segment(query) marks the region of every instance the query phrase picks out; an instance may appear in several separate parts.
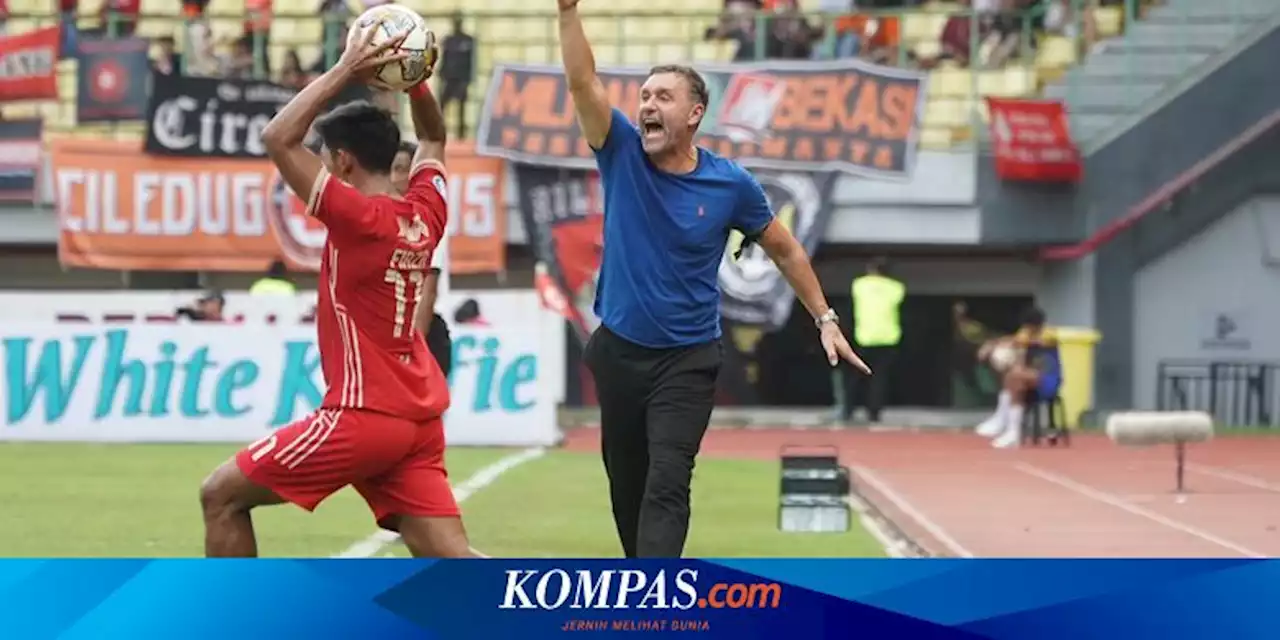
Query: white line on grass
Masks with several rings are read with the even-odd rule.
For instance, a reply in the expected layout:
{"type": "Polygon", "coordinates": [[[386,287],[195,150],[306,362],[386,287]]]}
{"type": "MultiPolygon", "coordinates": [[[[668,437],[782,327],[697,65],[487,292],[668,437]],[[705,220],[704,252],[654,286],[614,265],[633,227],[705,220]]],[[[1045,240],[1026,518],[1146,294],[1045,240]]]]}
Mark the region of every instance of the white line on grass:
{"type": "Polygon", "coordinates": [[[935,522],[912,505],[903,497],[895,491],[883,480],[879,476],[868,469],[861,467],[852,467],[851,471],[878,492],[904,514],[914,520],[928,533],[954,555],[965,558],[972,558],[973,554],[935,522]]]}
{"type": "Polygon", "coordinates": [[[1207,532],[1148,510],[1128,502],[1110,493],[1093,488],[1063,476],[1026,463],[1014,463],[1014,468],[1026,474],[1034,476],[1081,495],[1114,507],[1216,545],[1230,550],[1244,556],[1254,558],[1266,558],[1267,556],[1207,532]]]}
{"type": "MultiPolygon", "coordinates": [[[[544,447],[532,447],[504,457],[481,469],[462,482],[454,486],[453,493],[456,501],[460,504],[476,493],[492,484],[505,473],[525,463],[544,455],[546,451],[544,447]]],[[[379,530],[368,537],[355,543],[334,558],[365,558],[375,556],[384,548],[399,540],[399,534],[384,530],[379,530]]]]}
{"type": "Polygon", "coordinates": [[[903,558],[905,555],[899,544],[870,512],[870,508],[865,501],[855,496],[849,496],[847,500],[850,506],[858,515],[859,521],[865,530],[874,537],[890,558],[903,558]]]}

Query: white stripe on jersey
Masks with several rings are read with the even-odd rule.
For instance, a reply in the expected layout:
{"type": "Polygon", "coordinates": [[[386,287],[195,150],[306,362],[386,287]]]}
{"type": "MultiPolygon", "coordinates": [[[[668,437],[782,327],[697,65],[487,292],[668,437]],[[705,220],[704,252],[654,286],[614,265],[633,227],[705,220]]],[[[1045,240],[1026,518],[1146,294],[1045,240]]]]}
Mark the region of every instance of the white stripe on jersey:
{"type": "Polygon", "coordinates": [[[363,390],[362,367],[359,356],[359,344],[354,322],[350,320],[344,305],[338,303],[336,290],[339,261],[339,255],[336,247],[330,246],[330,276],[329,280],[330,298],[343,344],[343,382],[339,401],[342,406],[349,406],[353,408],[363,408],[363,390]]]}

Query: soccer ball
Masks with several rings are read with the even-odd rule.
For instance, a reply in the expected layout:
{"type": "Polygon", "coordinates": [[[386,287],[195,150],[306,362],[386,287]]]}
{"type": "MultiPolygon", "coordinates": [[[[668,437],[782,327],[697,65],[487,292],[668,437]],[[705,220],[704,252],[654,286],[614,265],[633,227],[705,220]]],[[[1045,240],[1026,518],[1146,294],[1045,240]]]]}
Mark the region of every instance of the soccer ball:
{"type": "Polygon", "coordinates": [[[371,8],[357,18],[348,34],[348,46],[360,46],[369,29],[378,29],[369,46],[375,46],[396,38],[408,31],[409,35],[397,50],[408,55],[405,59],[385,64],[378,68],[369,84],[379,89],[395,91],[406,91],[425,79],[436,62],[436,36],[417,13],[403,6],[388,4],[371,8]]]}
{"type": "Polygon", "coordinates": [[[1002,373],[1013,367],[1016,363],[1020,355],[1020,351],[1014,344],[1007,342],[1002,342],[993,349],[988,358],[988,362],[995,371],[1002,373]]]}

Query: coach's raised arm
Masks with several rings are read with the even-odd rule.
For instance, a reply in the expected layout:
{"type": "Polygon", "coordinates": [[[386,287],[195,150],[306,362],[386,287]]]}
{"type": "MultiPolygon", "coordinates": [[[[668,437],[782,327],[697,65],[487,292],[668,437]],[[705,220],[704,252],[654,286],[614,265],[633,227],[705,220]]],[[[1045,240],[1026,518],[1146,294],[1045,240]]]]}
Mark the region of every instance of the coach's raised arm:
{"type": "Polygon", "coordinates": [[[572,96],[583,136],[593,149],[601,150],[608,135],[611,121],[611,110],[605,89],[596,72],[595,59],[577,11],[578,0],[558,0],[560,45],[569,89],[572,96]]]}

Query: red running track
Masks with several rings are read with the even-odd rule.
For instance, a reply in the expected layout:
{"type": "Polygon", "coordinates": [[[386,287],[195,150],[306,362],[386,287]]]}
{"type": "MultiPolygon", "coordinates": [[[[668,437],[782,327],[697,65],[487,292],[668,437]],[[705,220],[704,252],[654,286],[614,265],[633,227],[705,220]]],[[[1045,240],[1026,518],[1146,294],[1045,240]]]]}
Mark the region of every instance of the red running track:
{"type": "MultiPolygon", "coordinates": [[[[1174,456],[1170,447],[1120,448],[1098,434],[1075,434],[1070,448],[991,449],[987,440],[968,432],[896,432],[723,429],[708,432],[702,454],[721,457],[775,459],[784,445],[838,446],[842,462],[851,468],[856,489],[918,544],[937,556],[991,557],[1280,557],[1280,438],[1228,437],[1187,448],[1186,496],[1176,495],[1174,456]]],[[[579,450],[599,450],[597,429],[580,429],[569,433],[564,447],[579,450]]]]}

